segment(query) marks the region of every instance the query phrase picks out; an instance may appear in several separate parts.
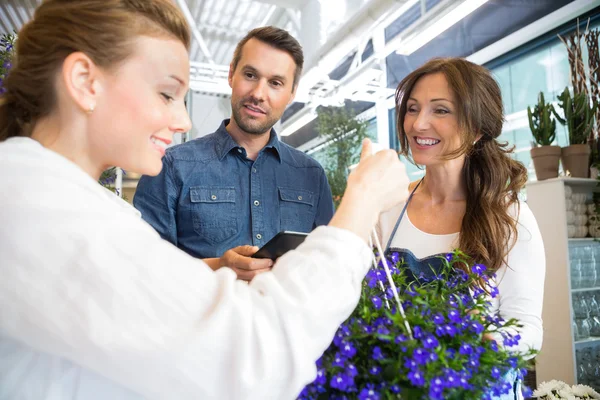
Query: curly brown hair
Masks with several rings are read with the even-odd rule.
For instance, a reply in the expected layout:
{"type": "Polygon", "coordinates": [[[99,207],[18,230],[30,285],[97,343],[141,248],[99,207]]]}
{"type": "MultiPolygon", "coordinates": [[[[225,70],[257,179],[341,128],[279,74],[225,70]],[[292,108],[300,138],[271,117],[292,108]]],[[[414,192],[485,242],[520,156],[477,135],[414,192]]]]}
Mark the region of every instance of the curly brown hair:
{"type": "Polygon", "coordinates": [[[434,58],[405,77],[397,87],[396,96],[397,130],[402,154],[414,163],[409,153],[410,149],[407,136],[403,129],[408,99],[417,81],[424,76],[437,73],[443,73],[456,98],[459,128],[462,136],[461,146],[446,156],[448,160],[465,154],[465,161],[462,172],[466,187],[466,211],[462,221],[458,247],[476,262],[484,264],[494,272],[506,263],[507,254],[517,241],[517,220],[511,215],[510,208],[515,205],[518,216],[519,207],[518,194],[527,181],[527,171],[523,164],[509,157],[515,147],[509,147],[507,142],[500,142],[496,139],[501,135],[504,118],[504,113],[500,87],[487,69],[461,58],[434,58]]]}

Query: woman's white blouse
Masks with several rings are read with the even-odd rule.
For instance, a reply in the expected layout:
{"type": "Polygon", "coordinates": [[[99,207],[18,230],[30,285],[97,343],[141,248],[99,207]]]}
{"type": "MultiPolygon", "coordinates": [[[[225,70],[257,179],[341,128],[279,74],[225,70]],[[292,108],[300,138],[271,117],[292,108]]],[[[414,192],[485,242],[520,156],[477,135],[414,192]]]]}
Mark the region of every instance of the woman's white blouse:
{"type": "Polygon", "coordinates": [[[237,280],[234,272],[224,267],[217,272],[163,240],[139,215],[135,209],[99,185],[72,162],[27,138],[12,138],[0,144],[0,339],[0,399],[38,400],[223,399],[292,399],[317,374],[314,362],[328,346],[339,324],[350,314],[358,300],[362,281],[369,267],[370,250],[361,239],[346,230],[320,226],[298,249],[280,258],[271,272],[262,274],[248,284],[237,280]]]}
{"type": "MultiPolygon", "coordinates": [[[[521,202],[519,215],[515,206],[511,210],[511,214],[517,221],[518,239],[508,256],[507,263],[497,271],[495,281],[500,294],[492,300],[492,312],[498,312],[505,319],[515,318],[524,326],[519,332],[521,339],[519,346],[509,348],[519,352],[525,352],[530,348],[541,350],[543,335],[542,312],[546,264],[543,242],[535,217],[526,203],[521,202]]],[[[415,256],[421,259],[433,255],[450,252],[458,246],[458,233],[441,235],[430,234],[422,231],[413,225],[406,211],[390,244],[390,248],[399,248],[411,250],[415,256]]],[[[377,230],[383,246],[387,244],[405,203],[402,203],[380,216],[377,230]]],[[[496,334],[497,343],[502,345],[502,338],[496,334]]]]}

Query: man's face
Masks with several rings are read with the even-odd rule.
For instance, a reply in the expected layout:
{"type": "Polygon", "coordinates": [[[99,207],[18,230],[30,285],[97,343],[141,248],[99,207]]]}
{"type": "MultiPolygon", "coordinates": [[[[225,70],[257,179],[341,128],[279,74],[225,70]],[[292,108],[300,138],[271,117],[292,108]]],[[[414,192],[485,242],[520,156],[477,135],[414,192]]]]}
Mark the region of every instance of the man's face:
{"type": "Polygon", "coordinates": [[[277,49],[252,37],[243,47],[240,61],[234,71],[230,65],[229,82],[232,89],[231,103],[232,107],[232,123],[248,134],[260,135],[269,133],[271,128],[280,119],[288,104],[293,100],[295,91],[294,80],[296,65],[293,59],[287,52],[277,49]]]}

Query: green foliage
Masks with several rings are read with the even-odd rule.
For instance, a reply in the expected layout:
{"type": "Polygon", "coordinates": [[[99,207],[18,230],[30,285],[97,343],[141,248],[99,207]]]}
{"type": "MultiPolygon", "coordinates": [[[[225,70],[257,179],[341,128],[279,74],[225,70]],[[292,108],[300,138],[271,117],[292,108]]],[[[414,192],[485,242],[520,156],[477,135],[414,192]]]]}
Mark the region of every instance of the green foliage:
{"type": "Polygon", "coordinates": [[[14,47],[17,37],[15,33],[9,34],[4,33],[0,39],[0,94],[2,94],[6,91],[3,87],[3,82],[12,66],[15,49],[14,47]]]}
{"type": "Polygon", "coordinates": [[[546,146],[550,145],[554,142],[556,135],[556,120],[551,117],[554,112],[553,104],[549,103],[546,103],[544,97],[543,92],[540,92],[538,98],[538,102],[535,106],[533,112],[528,105],[527,110],[530,129],[537,144],[541,146],[546,146]]]}
{"type": "Polygon", "coordinates": [[[317,128],[320,137],[324,139],[325,143],[329,143],[325,149],[325,157],[324,168],[332,191],[332,195],[336,208],[339,204],[347,184],[348,168],[359,161],[362,141],[369,136],[367,132],[368,125],[368,121],[358,120],[356,115],[352,110],[345,107],[320,107],[317,111],[318,115],[317,124],[317,128]]]}
{"type": "Polygon", "coordinates": [[[594,115],[597,105],[590,105],[592,104],[588,96],[584,93],[576,93],[572,97],[567,86],[558,98],[560,100],[559,105],[564,111],[564,119],[553,110],[555,116],[561,124],[567,126],[569,135],[569,141],[571,145],[576,144],[586,144],[594,123],[594,115]]]}

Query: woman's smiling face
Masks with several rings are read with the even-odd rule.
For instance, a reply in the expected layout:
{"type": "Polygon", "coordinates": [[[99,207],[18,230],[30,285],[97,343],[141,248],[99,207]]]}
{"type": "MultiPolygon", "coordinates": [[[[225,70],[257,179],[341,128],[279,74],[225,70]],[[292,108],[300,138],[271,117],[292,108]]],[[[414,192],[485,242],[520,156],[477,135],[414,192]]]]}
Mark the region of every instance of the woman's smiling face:
{"type": "Polygon", "coordinates": [[[409,143],[413,159],[417,165],[429,166],[440,163],[445,161],[445,156],[458,149],[462,144],[458,119],[456,99],[448,84],[446,77],[443,73],[436,73],[422,76],[414,85],[407,102],[403,128],[409,143]]]}

